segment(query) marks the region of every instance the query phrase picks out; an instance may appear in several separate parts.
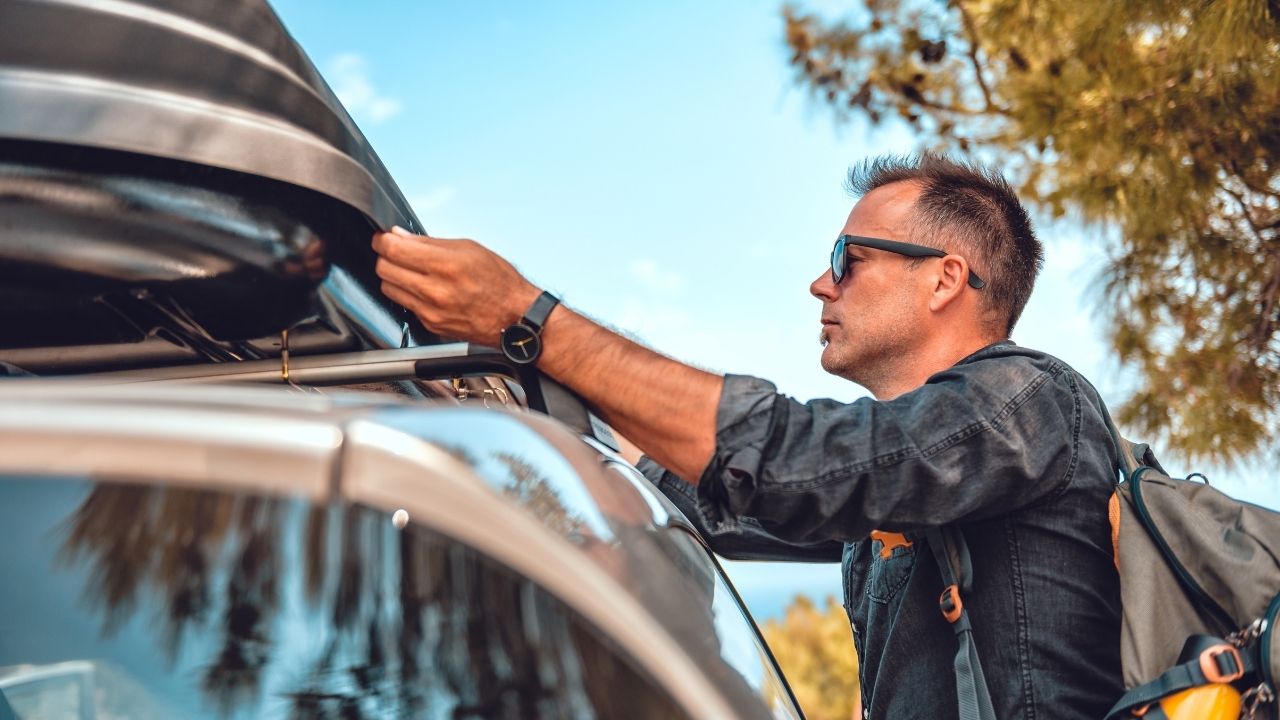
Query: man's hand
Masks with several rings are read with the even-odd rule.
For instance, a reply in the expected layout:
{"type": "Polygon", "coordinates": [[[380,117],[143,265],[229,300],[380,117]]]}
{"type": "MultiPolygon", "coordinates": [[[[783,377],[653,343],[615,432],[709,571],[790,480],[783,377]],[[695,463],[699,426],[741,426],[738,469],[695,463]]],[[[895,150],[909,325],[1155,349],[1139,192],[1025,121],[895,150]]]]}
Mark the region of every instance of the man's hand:
{"type": "MultiPolygon", "coordinates": [[[[580,395],[612,426],[667,469],[696,484],[715,449],[716,414],[723,378],[663,357],[559,305],[551,312],[543,329],[543,351],[537,367],[580,395]]],[[[380,257],[376,267],[385,295],[414,312],[424,325],[441,335],[493,346],[499,345],[502,330],[519,319],[541,292],[500,257],[471,240],[449,240],[417,236],[398,228],[392,232],[375,234],[372,245],[380,257]]]]}
{"type": "Polygon", "coordinates": [[[383,282],[382,290],[391,299],[415,313],[425,326],[443,336],[497,347],[503,329],[517,321],[541,293],[507,261],[470,239],[444,239],[415,235],[397,227],[391,231],[373,235],[373,247],[380,257],[375,270],[383,282]]]}

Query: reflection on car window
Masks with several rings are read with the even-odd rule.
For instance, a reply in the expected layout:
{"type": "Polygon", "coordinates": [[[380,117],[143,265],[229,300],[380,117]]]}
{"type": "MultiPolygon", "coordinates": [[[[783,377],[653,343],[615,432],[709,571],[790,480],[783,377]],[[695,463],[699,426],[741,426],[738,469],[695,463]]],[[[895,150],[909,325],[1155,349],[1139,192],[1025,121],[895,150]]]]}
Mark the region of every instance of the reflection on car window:
{"type": "Polygon", "coordinates": [[[516,417],[502,413],[449,413],[387,412],[377,416],[380,423],[428,440],[473,468],[490,487],[521,505],[549,527],[571,538],[588,535],[601,540],[613,540],[613,530],[568,460],[539,434],[516,417]]]}
{"type": "Polygon", "coordinates": [[[66,708],[73,716],[122,717],[563,718],[682,717],[669,698],[580,617],[534,583],[467,546],[416,526],[397,531],[386,513],[360,507],[315,505],[303,500],[120,483],[0,477],[0,689],[18,717],[45,716],[44,708],[66,708]]]}
{"type": "Polygon", "coordinates": [[[721,571],[715,574],[715,588],[712,607],[716,632],[720,639],[721,656],[743,676],[759,694],[776,718],[789,718],[800,719],[790,695],[751,620],[741,602],[725,580],[721,571]]]}

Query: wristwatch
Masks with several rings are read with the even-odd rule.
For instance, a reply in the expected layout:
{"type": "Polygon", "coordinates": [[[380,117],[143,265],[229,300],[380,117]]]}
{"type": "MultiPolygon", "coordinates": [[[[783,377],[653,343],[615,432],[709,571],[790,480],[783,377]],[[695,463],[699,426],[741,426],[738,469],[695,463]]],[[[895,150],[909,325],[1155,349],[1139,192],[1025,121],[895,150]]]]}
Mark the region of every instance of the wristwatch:
{"type": "Polygon", "coordinates": [[[559,302],[558,298],[549,292],[544,291],[535,301],[522,318],[502,331],[500,346],[505,356],[513,362],[521,365],[534,363],[542,352],[541,332],[550,313],[559,302]]]}

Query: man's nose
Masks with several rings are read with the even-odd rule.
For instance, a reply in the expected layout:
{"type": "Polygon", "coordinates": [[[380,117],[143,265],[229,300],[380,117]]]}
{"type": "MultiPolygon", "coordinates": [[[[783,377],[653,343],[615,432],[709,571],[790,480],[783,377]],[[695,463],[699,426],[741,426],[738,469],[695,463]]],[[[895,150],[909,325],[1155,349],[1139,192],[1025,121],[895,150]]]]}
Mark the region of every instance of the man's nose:
{"type": "Polygon", "coordinates": [[[830,269],[827,269],[811,283],[809,290],[812,295],[821,300],[828,301],[832,301],[836,299],[839,293],[839,288],[832,280],[830,269]]]}

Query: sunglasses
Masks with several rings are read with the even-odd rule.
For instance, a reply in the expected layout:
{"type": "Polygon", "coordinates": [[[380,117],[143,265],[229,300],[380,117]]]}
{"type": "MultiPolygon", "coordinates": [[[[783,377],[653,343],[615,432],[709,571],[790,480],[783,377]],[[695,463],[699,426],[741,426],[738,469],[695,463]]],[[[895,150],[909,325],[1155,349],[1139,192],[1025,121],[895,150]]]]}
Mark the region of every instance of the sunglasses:
{"type": "MultiPolygon", "coordinates": [[[[847,268],[847,247],[858,246],[881,250],[912,258],[946,257],[949,253],[938,249],[915,244],[876,238],[844,234],[837,237],[831,256],[831,270],[833,282],[839,284],[845,275],[847,268]]],[[[975,289],[982,289],[986,284],[970,268],[968,280],[968,285],[975,289]]]]}

